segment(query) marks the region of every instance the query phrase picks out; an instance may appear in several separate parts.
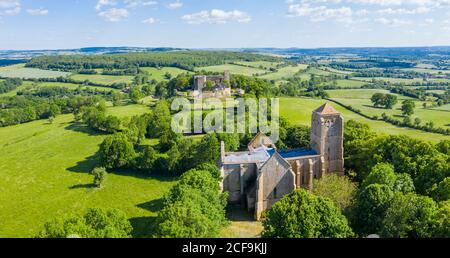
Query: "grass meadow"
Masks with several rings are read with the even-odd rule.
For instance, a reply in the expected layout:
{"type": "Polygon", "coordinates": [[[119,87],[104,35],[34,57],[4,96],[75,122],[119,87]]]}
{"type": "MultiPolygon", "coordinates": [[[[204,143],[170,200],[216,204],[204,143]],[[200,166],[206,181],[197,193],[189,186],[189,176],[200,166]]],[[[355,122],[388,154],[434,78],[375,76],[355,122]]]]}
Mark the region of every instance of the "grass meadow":
{"type": "Polygon", "coordinates": [[[223,65],[211,66],[206,67],[202,67],[195,69],[198,71],[204,71],[211,72],[222,73],[226,70],[229,70],[231,74],[235,74],[249,76],[257,75],[266,73],[267,71],[262,69],[250,67],[246,67],[238,65],[228,64],[223,65]]]}
{"type": "MultiPolygon", "coordinates": [[[[117,171],[108,175],[104,187],[100,189],[92,188],[92,176],[88,174],[96,165],[98,161],[97,151],[105,135],[99,134],[81,125],[73,123],[73,115],[60,115],[54,121],[51,125],[46,119],[15,126],[0,128],[0,155],[2,159],[0,166],[0,210],[0,237],[32,237],[41,230],[44,223],[53,218],[82,213],[86,208],[93,207],[116,208],[123,210],[130,219],[134,229],[133,236],[141,237],[151,234],[157,212],[162,207],[161,198],[175,182],[175,179],[166,177],[148,177],[128,171],[117,171]]],[[[128,106],[108,109],[109,113],[123,117],[148,112],[148,108],[138,105],[128,106]]]]}
{"type": "Polygon", "coordinates": [[[105,85],[111,85],[115,83],[132,83],[134,77],[132,76],[121,76],[105,75],[93,74],[95,75],[85,74],[75,74],[71,76],[71,78],[78,81],[83,82],[87,80],[93,83],[105,85]]]}
{"type": "Polygon", "coordinates": [[[141,67],[140,69],[144,70],[150,74],[149,79],[151,80],[153,79],[159,82],[160,81],[167,80],[164,75],[167,73],[171,74],[172,77],[175,77],[183,73],[190,73],[189,71],[173,67],[164,67],[160,68],[148,67],[141,67]]]}
{"type": "MultiPolygon", "coordinates": [[[[399,120],[403,119],[401,108],[403,99],[412,99],[416,104],[415,112],[412,116],[413,121],[417,117],[421,119],[423,123],[430,122],[434,122],[435,126],[447,129],[450,125],[450,112],[443,110],[424,108],[422,104],[426,103],[400,95],[392,94],[397,96],[399,100],[397,105],[395,105],[393,109],[375,108],[370,99],[374,93],[389,93],[389,91],[377,89],[374,90],[370,89],[365,89],[363,90],[333,90],[327,91],[332,99],[344,104],[349,105],[360,110],[363,113],[369,116],[380,116],[384,113],[399,120]]],[[[427,104],[432,105],[428,101],[427,104]]]]}
{"type": "Polygon", "coordinates": [[[118,91],[120,90],[106,87],[89,86],[85,86],[78,84],[69,83],[55,82],[41,82],[23,81],[23,84],[14,90],[1,94],[0,93],[0,97],[3,96],[14,96],[18,93],[17,92],[25,89],[30,87],[63,87],[71,89],[77,89],[81,86],[82,89],[88,88],[89,89],[95,89],[99,91],[118,91]]]}
{"type": "MultiPolygon", "coordinates": [[[[397,127],[383,121],[376,121],[365,118],[335,103],[331,103],[335,108],[343,114],[345,120],[350,120],[351,119],[368,124],[374,131],[380,134],[401,135],[407,135],[414,138],[426,141],[435,142],[435,143],[445,139],[449,139],[450,137],[440,134],[430,133],[408,128],[397,127]]],[[[280,115],[285,118],[293,124],[301,124],[311,126],[311,119],[312,111],[327,102],[326,100],[305,98],[280,98],[280,115]]]]}
{"type": "Polygon", "coordinates": [[[9,67],[4,67],[4,69],[0,70],[0,77],[10,78],[33,79],[55,78],[62,77],[66,77],[70,75],[72,73],[65,72],[45,70],[33,68],[30,68],[20,67],[24,65],[14,65],[13,67],[7,66],[9,67]]]}
{"type": "Polygon", "coordinates": [[[287,78],[292,77],[301,71],[307,69],[308,66],[303,64],[300,64],[296,66],[289,66],[278,69],[278,71],[273,73],[265,74],[267,75],[260,76],[260,78],[269,80],[273,80],[277,81],[280,80],[284,80],[287,78]]]}

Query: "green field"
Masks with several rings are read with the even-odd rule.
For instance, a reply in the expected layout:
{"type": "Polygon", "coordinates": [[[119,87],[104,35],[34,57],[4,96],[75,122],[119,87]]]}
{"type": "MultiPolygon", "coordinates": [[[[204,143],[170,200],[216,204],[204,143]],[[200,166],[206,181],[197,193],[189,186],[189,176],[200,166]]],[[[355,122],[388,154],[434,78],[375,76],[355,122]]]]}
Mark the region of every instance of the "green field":
{"type": "Polygon", "coordinates": [[[239,65],[248,66],[260,69],[264,69],[268,70],[272,68],[276,68],[277,66],[278,65],[283,63],[272,62],[264,61],[254,61],[250,62],[234,62],[239,65]]]}
{"type": "Polygon", "coordinates": [[[21,68],[24,68],[25,66],[25,64],[14,64],[16,65],[2,66],[0,68],[0,72],[2,72],[14,70],[21,68]]]}
{"type": "MultiPolygon", "coordinates": [[[[53,124],[49,124],[46,120],[42,120],[15,126],[0,128],[0,179],[0,237],[33,237],[49,219],[81,213],[87,208],[92,207],[117,208],[123,210],[129,218],[135,230],[132,235],[139,237],[152,233],[152,228],[156,214],[161,205],[160,199],[170,188],[175,182],[171,178],[149,177],[122,171],[109,174],[102,189],[95,189],[91,188],[92,176],[87,173],[96,165],[98,158],[96,154],[100,143],[105,136],[95,133],[83,126],[72,123],[73,115],[61,115],[56,118],[53,124]]],[[[134,105],[109,109],[109,113],[120,116],[128,116],[148,112],[148,108],[142,106],[134,105]]]]}
{"type": "Polygon", "coordinates": [[[404,68],[406,69],[401,69],[407,71],[412,71],[422,73],[435,74],[433,75],[440,74],[450,74],[450,70],[440,70],[436,69],[418,68],[404,68]]]}
{"type": "MultiPolygon", "coordinates": [[[[0,96],[14,96],[16,95],[18,91],[33,87],[63,87],[71,89],[76,89],[81,86],[79,84],[68,83],[56,82],[40,82],[24,81],[22,85],[16,88],[16,89],[6,93],[0,94],[0,96]]],[[[95,89],[99,91],[120,91],[117,89],[109,88],[105,87],[89,86],[82,86],[80,87],[83,89],[87,88],[91,89],[95,89]]]]}
{"type": "Polygon", "coordinates": [[[94,74],[96,75],[80,74],[75,74],[71,76],[71,78],[77,81],[83,82],[87,80],[93,83],[105,85],[111,85],[115,83],[132,83],[132,82],[134,78],[133,76],[118,76],[106,75],[102,75],[94,74]]]}
{"type": "MultiPolygon", "coordinates": [[[[385,122],[367,119],[335,103],[331,103],[335,108],[343,114],[345,120],[353,119],[367,124],[376,132],[381,134],[402,135],[407,135],[414,138],[426,141],[437,142],[446,139],[450,139],[450,137],[444,135],[424,132],[419,130],[397,127],[385,122]]],[[[327,102],[326,100],[305,98],[281,98],[280,103],[280,115],[288,119],[291,123],[296,124],[311,125],[311,117],[312,111],[327,102]]]]}
{"type": "Polygon", "coordinates": [[[431,82],[450,82],[450,80],[448,79],[441,78],[435,79],[429,79],[425,81],[421,78],[406,79],[404,78],[397,78],[377,77],[372,78],[366,77],[354,77],[351,79],[361,81],[370,82],[374,79],[378,81],[380,80],[383,81],[393,83],[403,83],[406,85],[410,85],[416,83],[423,83],[428,81],[431,82]]]}
{"type": "Polygon", "coordinates": [[[167,73],[171,74],[173,78],[183,73],[190,73],[189,71],[177,68],[171,67],[156,68],[152,67],[142,67],[139,69],[141,69],[149,73],[150,75],[149,79],[151,80],[153,79],[159,82],[159,81],[168,80],[163,76],[167,73]]]}
{"type": "MultiPolygon", "coordinates": [[[[367,84],[367,82],[359,81],[355,80],[351,80],[341,79],[340,80],[336,80],[337,86],[343,88],[359,88],[367,84]]],[[[326,85],[332,85],[332,83],[330,82],[328,83],[324,84],[326,85]]]]}
{"type": "Polygon", "coordinates": [[[33,68],[28,68],[20,67],[20,65],[16,65],[15,64],[14,69],[10,67],[4,67],[3,66],[4,70],[0,70],[0,77],[11,78],[32,79],[55,78],[62,77],[66,77],[70,75],[71,73],[56,71],[45,70],[33,68]]]}
{"type": "Polygon", "coordinates": [[[202,67],[195,69],[198,71],[205,71],[209,72],[222,73],[227,70],[230,71],[231,74],[235,74],[249,76],[257,75],[266,73],[267,71],[262,69],[250,67],[246,67],[238,65],[229,64],[225,64],[225,65],[202,67]]]}
{"type": "MultiPolygon", "coordinates": [[[[374,93],[390,93],[386,90],[372,89],[366,89],[362,90],[333,90],[327,91],[332,99],[349,106],[359,109],[363,113],[369,116],[380,116],[384,113],[399,120],[403,119],[401,108],[401,102],[406,99],[411,99],[404,96],[392,94],[397,96],[399,100],[398,104],[392,109],[375,108],[370,99],[374,93]]],[[[450,112],[442,110],[430,109],[424,109],[423,106],[424,102],[413,99],[416,103],[415,114],[411,116],[413,120],[417,117],[421,119],[423,124],[424,123],[432,121],[437,127],[448,128],[450,121],[450,112]]]]}
{"type": "Polygon", "coordinates": [[[291,77],[298,73],[300,71],[307,69],[308,66],[303,64],[300,64],[296,66],[289,66],[278,69],[278,71],[274,73],[272,73],[265,75],[259,77],[261,78],[271,80],[283,80],[287,78],[291,77]]]}

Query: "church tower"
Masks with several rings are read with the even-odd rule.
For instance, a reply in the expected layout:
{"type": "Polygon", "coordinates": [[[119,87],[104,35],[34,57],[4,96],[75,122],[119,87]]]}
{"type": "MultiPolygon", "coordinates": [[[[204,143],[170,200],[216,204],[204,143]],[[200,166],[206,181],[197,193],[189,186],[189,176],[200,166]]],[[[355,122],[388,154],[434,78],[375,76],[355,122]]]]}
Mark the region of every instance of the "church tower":
{"type": "Polygon", "coordinates": [[[341,114],[329,104],[327,103],[322,106],[313,112],[312,122],[311,145],[312,149],[316,151],[319,154],[323,156],[324,163],[326,173],[336,173],[340,175],[344,175],[344,156],[343,158],[344,150],[343,146],[344,134],[343,136],[344,128],[344,120],[341,114]]]}

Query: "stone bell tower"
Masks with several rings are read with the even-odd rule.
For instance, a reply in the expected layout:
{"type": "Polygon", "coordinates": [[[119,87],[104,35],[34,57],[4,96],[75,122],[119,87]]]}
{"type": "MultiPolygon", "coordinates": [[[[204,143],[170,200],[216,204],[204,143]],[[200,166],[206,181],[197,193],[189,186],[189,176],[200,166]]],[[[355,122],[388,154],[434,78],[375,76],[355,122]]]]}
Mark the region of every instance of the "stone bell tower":
{"type": "Polygon", "coordinates": [[[313,112],[312,122],[311,145],[312,149],[322,156],[325,164],[324,165],[326,173],[336,173],[339,175],[344,175],[344,150],[343,146],[344,134],[344,120],[341,114],[329,104],[327,103],[322,106],[313,112]]]}

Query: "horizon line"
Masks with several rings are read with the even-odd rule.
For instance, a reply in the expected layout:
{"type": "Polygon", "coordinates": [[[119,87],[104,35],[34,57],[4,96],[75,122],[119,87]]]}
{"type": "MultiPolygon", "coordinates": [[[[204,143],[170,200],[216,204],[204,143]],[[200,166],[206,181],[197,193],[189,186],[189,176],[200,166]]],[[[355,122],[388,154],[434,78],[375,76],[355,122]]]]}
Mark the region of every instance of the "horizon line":
{"type": "Polygon", "coordinates": [[[57,51],[70,50],[76,50],[94,48],[125,48],[148,49],[169,48],[173,49],[194,50],[222,50],[229,49],[233,50],[244,49],[278,49],[282,50],[287,49],[313,50],[320,49],[357,49],[372,48],[374,49],[379,48],[383,48],[387,49],[392,48],[429,48],[450,47],[450,42],[449,45],[414,45],[408,46],[404,45],[394,46],[339,46],[330,47],[332,46],[320,47],[275,47],[271,46],[261,47],[193,47],[184,47],[162,46],[153,47],[149,46],[129,46],[125,45],[117,46],[90,46],[70,48],[52,48],[30,49],[0,49],[1,52],[14,51],[52,51],[59,50],[57,51]]]}

